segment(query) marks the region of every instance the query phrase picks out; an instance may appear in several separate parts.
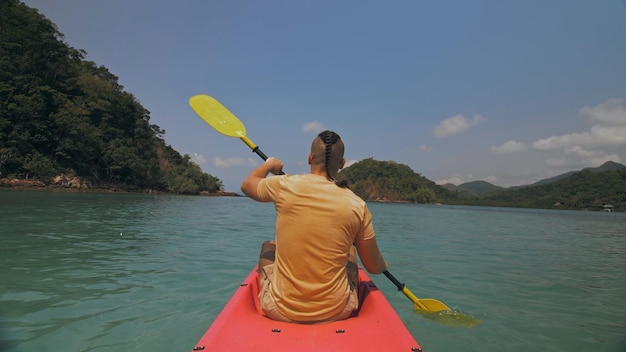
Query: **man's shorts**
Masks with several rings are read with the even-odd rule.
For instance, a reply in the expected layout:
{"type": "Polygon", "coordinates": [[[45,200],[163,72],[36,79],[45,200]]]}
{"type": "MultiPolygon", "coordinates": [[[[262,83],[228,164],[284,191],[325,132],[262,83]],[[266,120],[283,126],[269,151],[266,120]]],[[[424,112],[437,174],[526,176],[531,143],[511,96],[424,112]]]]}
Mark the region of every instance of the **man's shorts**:
{"type": "Polygon", "coordinates": [[[259,293],[259,300],[262,309],[270,319],[287,322],[312,323],[325,323],[349,318],[354,311],[358,309],[358,293],[356,289],[352,290],[351,291],[343,311],[335,316],[321,321],[307,322],[309,321],[294,321],[284,316],[278,309],[275,304],[275,301],[269,288],[271,284],[270,278],[273,277],[274,264],[269,264],[262,268],[259,275],[260,284],[259,293]]]}

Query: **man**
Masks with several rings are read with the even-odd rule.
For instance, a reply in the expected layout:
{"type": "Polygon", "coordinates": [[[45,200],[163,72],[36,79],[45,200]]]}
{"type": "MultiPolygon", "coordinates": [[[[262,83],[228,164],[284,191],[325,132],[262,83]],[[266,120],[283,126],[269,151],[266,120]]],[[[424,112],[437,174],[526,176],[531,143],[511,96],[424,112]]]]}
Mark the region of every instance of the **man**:
{"type": "Polygon", "coordinates": [[[339,136],[331,131],[324,131],[313,140],[308,158],[311,174],[265,177],[270,173],[277,175],[281,173],[283,165],[277,158],[268,158],[266,162],[251,172],[242,183],[241,190],[252,199],[263,202],[274,202],[277,215],[276,224],[276,241],[267,241],[263,244],[259,261],[260,287],[259,299],[263,310],[269,318],[282,321],[305,323],[320,323],[347,319],[358,306],[356,258],[353,245],[356,249],[363,265],[369,273],[377,274],[387,270],[387,265],[378,247],[370,213],[365,202],[345,187],[334,182],[338,172],[344,165],[344,145],[339,136]]]}

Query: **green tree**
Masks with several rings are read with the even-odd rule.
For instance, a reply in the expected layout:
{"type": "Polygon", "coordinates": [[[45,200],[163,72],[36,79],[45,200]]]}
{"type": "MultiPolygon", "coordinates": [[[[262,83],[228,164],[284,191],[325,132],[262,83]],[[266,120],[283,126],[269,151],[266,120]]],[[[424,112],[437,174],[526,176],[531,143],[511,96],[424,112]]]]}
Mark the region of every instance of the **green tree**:
{"type": "Polygon", "coordinates": [[[452,193],[417,173],[415,173],[409,166],[391,161],[377,161],[372,158],[368,158],[358,162],[346,168],[339,173],[338,179],[348,181],[353,192],[366,200],[381,200],[401,202],[420,203],[436,203],[440,197],[450,197],[452,193]]]}
{"type": "Polygon", "coordinates": [[[65,173],[88,178],[95,184],[110,183],[135,189],[144,188],[173,191],[183,193],[220,189],[222,183],[212,176],[204,173],[185,158],[165,144],[162,136],[166,133],[159,126],[149,123],[150,114],[133,95],[125,91],[116,78],[106,67],[84,60],[85,52],[71,47],[63,41],[63,36],[53,23],[33,9],[16,0],[0,0],[0,176],[33,177],[46,181],[56,174],[65,173]],[[178,170],[175,177],[171,178],[172,170],[178,170]]]}

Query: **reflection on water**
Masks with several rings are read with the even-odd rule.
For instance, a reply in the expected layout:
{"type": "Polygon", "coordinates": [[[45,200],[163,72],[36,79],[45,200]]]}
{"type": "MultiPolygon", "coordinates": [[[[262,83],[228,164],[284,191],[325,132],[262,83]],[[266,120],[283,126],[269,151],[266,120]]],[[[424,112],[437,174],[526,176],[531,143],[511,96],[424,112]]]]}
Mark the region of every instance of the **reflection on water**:
{"type": "Polygon", "coordinates": [[[436,322],[450,327],[457,328],[473,328],[480,325],[481,321],[475,317],[469,314],[467,314],[455,309],[450,310],[435,312],[427,312],[420,310],[416,310],[416,313],[420,314],[426,318],[436,322]]]}

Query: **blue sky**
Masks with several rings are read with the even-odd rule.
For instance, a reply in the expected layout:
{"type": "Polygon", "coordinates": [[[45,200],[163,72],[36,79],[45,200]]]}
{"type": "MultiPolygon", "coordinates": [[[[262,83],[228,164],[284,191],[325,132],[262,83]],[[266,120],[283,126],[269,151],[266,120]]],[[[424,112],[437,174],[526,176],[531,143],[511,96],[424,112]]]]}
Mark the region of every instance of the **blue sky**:
{"type": "Polygon", "coordinates": [[[188,154],[206,171],[222,180],[227,191],[239,191],[240,182],[260,160],[241,141],[220,135],[196,116],[187,101],[194,94],[213,95],[244,122],[249,137],[267,154],[282,159],[287,173],[308,173],[306,159],[311,140],[323,128],[337,131],[346,144],[346,160],[357,161],[371,157],[405,164],[437,183],[485,180],[500,186],[527,184],[573,170],[599,165],[608,160],[626,163],[626,0],[476,1],[360,1],[128,0],[24,0],[56,24],[70,46],[87,51],[87,59],[107,67],[151,114],[151,122],[166,130],[165,141],[182,154],[188,154]]]}

